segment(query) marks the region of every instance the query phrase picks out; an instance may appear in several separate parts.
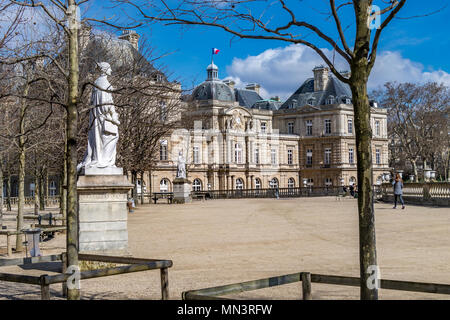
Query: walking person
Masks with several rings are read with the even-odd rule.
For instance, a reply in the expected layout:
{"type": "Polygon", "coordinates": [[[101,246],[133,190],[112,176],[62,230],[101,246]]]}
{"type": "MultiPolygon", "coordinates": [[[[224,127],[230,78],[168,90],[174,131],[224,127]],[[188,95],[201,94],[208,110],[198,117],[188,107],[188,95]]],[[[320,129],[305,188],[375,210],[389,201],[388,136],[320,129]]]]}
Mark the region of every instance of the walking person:
{"type": "Polygon", "coordinates": [[[397,202],[399,199],[402,205],[402,209],[406,209],[405,208],[403,197],[403,181],[398,172],[395,179],[392,183],[392,184],[394,188],[394,205],[393,209],[396,209],[397,205],[397,202]]]}

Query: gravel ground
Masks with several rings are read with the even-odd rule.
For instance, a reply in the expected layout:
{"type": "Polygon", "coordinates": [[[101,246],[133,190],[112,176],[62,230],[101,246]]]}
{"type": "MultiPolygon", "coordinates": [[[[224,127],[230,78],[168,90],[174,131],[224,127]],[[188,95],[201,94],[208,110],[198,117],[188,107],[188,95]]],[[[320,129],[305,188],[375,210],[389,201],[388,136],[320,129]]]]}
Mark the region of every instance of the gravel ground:
{"type": "MultiPolygon", "coordinates": [[[[357,203],[352,198],[338,201],[333,197],[280,200],[267,199],[198,201],[184,205],[145,205],[138,208],[129,217],[129,250],[135,257],[169,259],[173,260],[174,265],[169,271],[171,299],[180,299],[182,291],[221,285],[304,271],[324,274],[348,276],[359,276],[357,203]]],[[[450,210],[446,208],[407,206],[406,210],[393,210],[392,205],[380,203],[376,207],[377,251],[382,278],[389,279],[450,284],[450,210]]],[[[159,271],[147,271],[138,273],[81,281],[83,299],[160,299],[160,286],[159,271]]],[[[239,294],[235,297],[250,299],[299,299],[301,295],[301,283],[288,285],[239,294]]],[[[313,299],[359,299],[359,288],[324,285],[312,283],[313,299]]],[[[39,299],[39,287],[0,282],[0,299],[39,299]]],[[[450,296],[380,290],[380,299],[450,299],[450,296]]],[[[26,274],[50,274],[58,269],[59,265],[42,265],[28,271],[18,267],[1,268],[2,272],[18,272],[26,274]]],[[[44,255],[63,251],[66,235],[58,235],[56,239],[43,243],[41,247],[44,255]]],[[[51,289],[52,297],[60,298],[60,285],[52,285],[51,289]]],[[[0,250],[5,251],[5,237],[0,237],[0,250]]]]}

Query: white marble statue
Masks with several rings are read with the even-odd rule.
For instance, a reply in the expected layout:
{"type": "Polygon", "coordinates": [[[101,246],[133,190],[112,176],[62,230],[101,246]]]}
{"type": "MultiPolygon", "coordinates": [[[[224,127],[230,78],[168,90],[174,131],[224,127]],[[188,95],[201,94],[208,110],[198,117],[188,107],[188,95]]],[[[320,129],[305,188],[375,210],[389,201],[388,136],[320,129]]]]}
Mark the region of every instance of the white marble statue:
{"type": "Polygon", "coordinates": [[[179,178],[186,179],[186,164],[185,160],[183,156],[183,152],[181,150],[179,153],[178,162],[177,173],[176,178],[179,178]]]}
{"type": "Polygon", "coordinates": [[[118,118],[118,114],[115,110],[112,94],[104,90],[112,91],[113,89],[107,78],[112,72],[110,65],[105,62],[97,64],[101,71],[101,76],[95,82],[95,86],[93,89],[91,101],[92,108],[90,111],[90,123],[88,137],[88,147],[83,161],[78,166],[78,170],[89,168],[115,168],[116,154],[116,148],[119,137],[118,127],[120,123],[118,118]]]}

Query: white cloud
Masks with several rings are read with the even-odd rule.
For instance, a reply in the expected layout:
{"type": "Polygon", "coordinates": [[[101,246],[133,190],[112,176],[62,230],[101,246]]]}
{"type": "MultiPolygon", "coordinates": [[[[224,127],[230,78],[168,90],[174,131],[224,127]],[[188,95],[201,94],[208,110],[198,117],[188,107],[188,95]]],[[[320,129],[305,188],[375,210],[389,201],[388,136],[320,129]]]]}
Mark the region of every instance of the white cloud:
{"type": "MultiPolygon", "coordinates": [[[[313,76],[312,70],[315,66],[324,64],[323,60],[310,48],[298,45],[291,45],[283,48],[268,49],[256,56],[249,56],[245,59],[235,58],[227,68],[228,77],[235,81],[237,87],[243,87],[247,83],[258,82],[262,87],[261,91],[264,99],[277,95],[286,100],[306,79],[313,76]]],[[[450,74],[442,70],[426,71],[423,65],[404,58],[399,52],[386,51],[379,53],[369,81],[369,89],[373,89],[388,81],[407,82],[414,82],[433,81],[442,82],[450,86],[450,74]]],[[[338,70],[348,70],[349,68],[345,61],[336,53],[335,58],[338,70]]],[[[331,60],[334,52],[326,49],[322,49],[331,60]]]]}

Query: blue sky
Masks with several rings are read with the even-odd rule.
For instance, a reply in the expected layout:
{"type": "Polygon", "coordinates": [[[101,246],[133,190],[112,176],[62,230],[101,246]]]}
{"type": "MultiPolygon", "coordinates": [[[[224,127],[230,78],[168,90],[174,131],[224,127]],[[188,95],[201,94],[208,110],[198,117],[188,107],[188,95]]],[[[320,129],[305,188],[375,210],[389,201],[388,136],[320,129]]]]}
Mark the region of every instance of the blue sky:
{"type": "MultiPolygon", "coordinates": [[[[185,90],[205,80],[205,69],[211,59],[211,48],[215,47],[221,50],[215,58],[215,62],[219,67],[219,74],[221,78],[231,77],[241,86],[249,82],[256,82],[262,84],[264,96],[279,95],[286,99],[305,79],[311,76],[311,68],[322,62],[317,55],[304,47],[279,41],[255,40],[238,40],[221,30],[205,27],[191,27],[187,29],[176,26],[152,25],[139,28],[137,32],[145,37],[159,54],[170,53],[158,62],[166,66],[173,78],[181,81],[185,90]]],[[[450,45],[450,5],[439,13],[429,16],[410,19],[395,19],[384,32],[379,49],[379,57],[369,84],[369,88],[375,88],[387,81],[416,81],[433,80],[450,84],[450,61],[449,57],[450,45]]],[[[328,1],[310,0],[300,1],[288,0],[304,19],[318,25],[328,34],[337,40],[334,22],[317,13],[326,9],[328,1]]],[[[398,17],[410,17],[433,11],[444,6],[449,0],[428,0],[425,9],[424,1],[408,0],[398,17]]],[[[106,1],[95,1],[88,11],[89,16],[107,17],[112,14],[123,19],[127,15],[138,18],[137,14],[130,8],[105,9],[106,1]]],[[[272,19],[274,24],[281,23],[286,20],[286,15],[274,8],[265,16],[272,19]]],[[[342,11],[342,25],[349,23],[348,42],[352,43],[351,35],[352,9],[342,11]]],[[[270,2],[263,1],[253,7],[254,12],[260,11],[270,2]]],[[[330,49],[323,41],[315,41],[321,48],[330,49]]],[[[374,3],[382,4],[381,0],[374,3]]]]}

